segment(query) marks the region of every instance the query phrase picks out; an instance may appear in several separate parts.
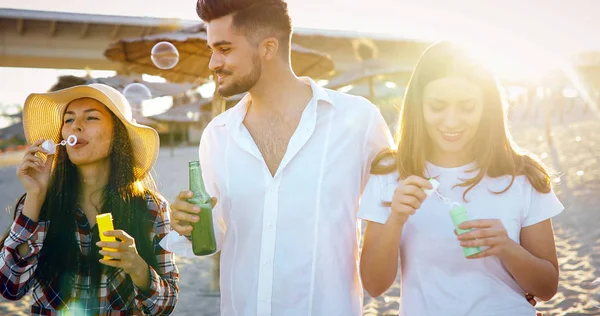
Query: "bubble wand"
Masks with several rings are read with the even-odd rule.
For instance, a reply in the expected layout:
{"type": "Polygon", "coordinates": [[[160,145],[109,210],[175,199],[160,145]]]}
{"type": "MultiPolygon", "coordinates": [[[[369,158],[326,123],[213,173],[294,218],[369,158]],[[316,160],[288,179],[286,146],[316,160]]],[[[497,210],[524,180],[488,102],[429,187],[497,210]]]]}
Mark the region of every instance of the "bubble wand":
{"type": "MultiPolygon", "coordinates": [[[[440,184],[436,179],[430,178],[428,181],[432,184],[433,188],[432,190],[425,189],[425,193],[429,196],[434,193],[435,193],[450,210],[449,214],[452,220],[458,235],[469,232],[473,230],[464,230],[457,227],[464,222],[469,220],[468,215],[466,209],[463,204],[453,201],[440,193],[438,189],[440,184]]],[[[465,257],[471,256],[481,252],[480,247],[463,247],[463,252],[465,257]]]]}
{"type": "Polygon", "coordinates": [[[77,137],[74,135],[69,135],[67,139],[68,140],[62,140],[60,143],[56,144],[51,140],[47,140],[43,142],[41,147],[48,152],[49,156],[56,153],[56,146],[63,145],[61,146],[66,146],[67,144],[70,146],[74,146],[77,142],[77,137]]]}

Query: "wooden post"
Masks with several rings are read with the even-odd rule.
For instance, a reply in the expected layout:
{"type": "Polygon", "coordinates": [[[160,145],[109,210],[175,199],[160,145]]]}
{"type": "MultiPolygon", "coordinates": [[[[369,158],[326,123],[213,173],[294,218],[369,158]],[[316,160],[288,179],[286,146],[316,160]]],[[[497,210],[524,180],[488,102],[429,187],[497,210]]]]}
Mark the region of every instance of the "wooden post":
{"type": "Polygon", "coordinates": [[[214,294],[220,292],[220,258],[221,252],[218,252],[211,257],[213,262],[211,271],[212,276],[211,283],[211,290],[214,294]]]}
{"type": "Polygon", "coordinates": [[[170,155],[172,159],[174,156],[174,131],[176,124],[172,123],[174,122],[169,122],[168,125],[169,133],[169,137],[170,155]]]}
{"type": "Polygon", "coordinates": [[[374,101],[375,97],[375,89],[374,80],[374,76],[370,76],[369,78],[368,76],[369,92],[369,100],[372,102],[376,102],[374,101]]]}

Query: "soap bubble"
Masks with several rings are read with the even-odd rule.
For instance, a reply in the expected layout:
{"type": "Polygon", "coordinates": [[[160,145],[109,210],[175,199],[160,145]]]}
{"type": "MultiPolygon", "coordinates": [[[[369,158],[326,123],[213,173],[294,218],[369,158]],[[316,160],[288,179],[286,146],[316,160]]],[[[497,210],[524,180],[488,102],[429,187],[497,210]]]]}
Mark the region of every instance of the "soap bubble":
{"type": "Polygon", "coordinates": [[[575,139],[576,143],[577,142],[581,141],[581,137],[579,136],[578,135],[575,139]]]}
{"type": "Polygon", "coordinates": [[[141,104],[141,102],[151,99],[152,97],[150,90],[144,85],[140,83],[133,83],[126,86],[123,91],[123,94],[128,101],[133,104],[141,104]]]}
{"type": "Polygon", "coordinates": [[[549,155],[545,152],[541,154],[541,159],[546,159],[548,156],[549,155]]]}
{"type": "Polygon", "coordinates": [[[179,59],[179,53],[176,47],[172,44],[168,42],[159,42],[152,48],[151,53],[151,59],[155,66],[160,69],[170,69],[174,67],[178,63],[179,59]]]}
{"type": "Polygon", "coordinates": [[[584,171],[580,170],[578,171],[577,172],[577,176],[583,176],[584,175],[584,171]]]}
{"type": "Polygon", "coordinates": [[[555,184],[556,182],[557,184],[561,182],[561,178],[559,177],[558,177],[553,180],[555,184]]]}

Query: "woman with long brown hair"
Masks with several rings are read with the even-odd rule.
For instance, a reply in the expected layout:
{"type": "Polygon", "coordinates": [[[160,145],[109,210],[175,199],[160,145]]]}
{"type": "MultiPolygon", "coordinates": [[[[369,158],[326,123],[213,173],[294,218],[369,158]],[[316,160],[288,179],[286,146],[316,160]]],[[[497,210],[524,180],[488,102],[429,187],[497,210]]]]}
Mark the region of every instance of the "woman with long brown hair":
{"type": "Polygon", "coordinates": [[[0,244],[0,293],[8,300],[18,300],[32,290],[31,315],[53,315],[65,313],[76,315],[169,315],[177,303],[179,274],[172,255],[160,247],[159,242],[170,230],[168,204],[158,193],[149,174],[158,156],[159,140],[157,132],[150,127],[138,124],[132,118],[131,107],[123,95],[111,87],[100,84],[78,86],[54,92],[30,95],[24,104],[23,119],[26,139],[30,145],[17,169],[17,174],[26,192],[17,203],[11,228],[0,244]],[[114,229],[104,232],[105,236],[113,236],[117,241],[101,241],[95,215],[110,213],[114,221],[114,229]],[[77,140],[69,146],[53,148],[42,145],[45,139],[59,144],[62,140],[72,139],[73,134],[77,140]]]}
{"type": "Polygon", "coordinates": [[[379,296],[394,283],[400,262],[402,289],[401,315],[535,315],[535,308],[523,298],[528,293],[543,300],[550,300],[557,291],[559,273],[551,218],[563,211],[563,206],[552,191],[550,174],[536,158],[520,149],[512,142],[506,121],[501,94],[494,74],[465,51],[450,43],[440,42],[427,49],[421,58],[410,80],[400,114],[396,149],[381,153],[374,161],[369,182],[363,194],[359,214],[367,223],[360,265],[363,286],[373,296],[379,296]],[[457,227],[468,232],[457,235],[449,212],[449,201],[463,205],[470,219],[457,227]],[[463,254],[463,247],[479,247],[480,252],[471,255],[463,254]],[[438,192],[429,195],[424,191],[433,189],[431,177],[439,183],[438,192]]]}

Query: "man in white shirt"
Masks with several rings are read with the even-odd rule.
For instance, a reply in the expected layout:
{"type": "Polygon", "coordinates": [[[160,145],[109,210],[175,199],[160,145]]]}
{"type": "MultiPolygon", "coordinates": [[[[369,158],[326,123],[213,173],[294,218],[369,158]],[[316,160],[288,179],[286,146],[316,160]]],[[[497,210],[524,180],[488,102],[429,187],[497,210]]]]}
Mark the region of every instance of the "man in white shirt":
{"type": "MultiPolygon", "coordinates": [[[[199,0],[197,10],[200,18],[207,23],[208,45],[213,51],[209,66],[218,75],[219,93],[226,96],[249,92],[236,106],[215,118],[204,131],[200,145],[200,160],[207,191],[218,200],[213,212],[221,256],[221,315],[295,315],[362,316],[362,289],[357,271],[359,233],[356,216],[361,194],[368,179],[371,162],[380,151],[392,145],[391,135],[378,109],[366,99],[320,88],[312,79],[295,77],[290,65],[291,25],[286,3],[281,0],[199,0]]],[[[197,211],[185,201],[193,195],[184,190],[172,205],[172,226],[179,234],[189,236],[197,211]]]]}

